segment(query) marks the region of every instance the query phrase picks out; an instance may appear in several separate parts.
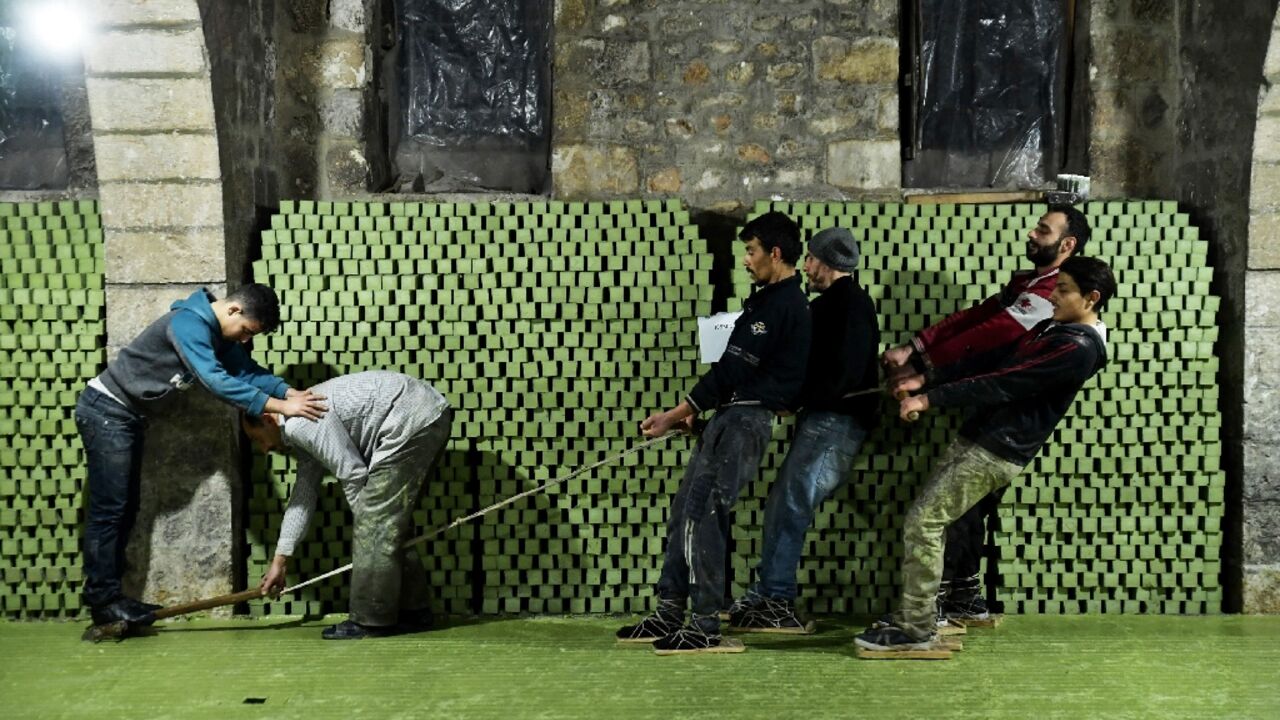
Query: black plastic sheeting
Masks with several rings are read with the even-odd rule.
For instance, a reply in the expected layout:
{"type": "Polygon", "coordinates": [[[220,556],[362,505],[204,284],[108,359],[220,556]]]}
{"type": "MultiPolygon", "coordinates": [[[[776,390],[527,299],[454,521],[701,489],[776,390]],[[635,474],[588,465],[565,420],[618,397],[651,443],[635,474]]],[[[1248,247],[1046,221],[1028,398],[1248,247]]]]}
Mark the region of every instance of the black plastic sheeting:
{"type": "Polygon", "coordinates": [[[60,105],[60,73],[57,68],[44,68],[28,49],[23,47],[18,33],[11,27],[0,25],[0,189],[23,190],[60,189],[68,187],[69,172],[60,105]]]}
{"type": "Polygon", "coordinates": [[[549,173],[550,68],[552,4],[543,0],[396,0],[400,38],[400,98],[402,124],[395,156],[400,179],[417,177],[415,190],[490,189],[538,193],[546,184],[549,173]]]}
{"type": "Polygon", "coordinates": [[[917,0],[919,45],[917,74],[915,157],[905,166],[907,186],[1029,188],[1043,187],[1057,173],[1061,128],[1067,23],[1064,0],[917,0]]]}

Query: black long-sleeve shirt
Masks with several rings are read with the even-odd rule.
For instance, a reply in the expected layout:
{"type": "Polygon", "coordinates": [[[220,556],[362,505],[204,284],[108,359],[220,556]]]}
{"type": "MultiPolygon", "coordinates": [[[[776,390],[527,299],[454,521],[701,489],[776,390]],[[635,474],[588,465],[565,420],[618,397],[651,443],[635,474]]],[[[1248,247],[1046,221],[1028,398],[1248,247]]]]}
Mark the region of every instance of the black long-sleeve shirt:
{"type": "Polygon", "coordinates": [[[696,384],[685,398],[699,413],[733,403],[755,403],[775,411],[796,409],[803,382],[811,338],[811,325],[807,301],[797,275],[760,288],[745,301],[742,314],[735,323],[724,354],[696,384]]]}
{"type": "Polygon", "coordinates": [[[1106,365],[1107,359],[1105,343],[1099,331],[1086,325],[1060,323],[1045,319],[1019,341],[990,352],[973,355],[938,370],[931,381],[938,384],[927,391],[930,407],[968,406],[974,409],[959,433],[1000,458],[1024,465],[1033,459],[1068,409],[1075,395],[1087,380],[1106,365]]]}
{"type": "Polygon", "coordinates": [[[810,303],[812,338],[805,380],[801,394],[801,405],[808,410],[835,412],[855,417],[864,429],[871,429],[878,420],[880,399],[878,394],[845,399],[846,394],[876,387],[878,380],[877,354],[880,342],[880,333],[874,302],[852,276],[839,278],[810,303]]]}

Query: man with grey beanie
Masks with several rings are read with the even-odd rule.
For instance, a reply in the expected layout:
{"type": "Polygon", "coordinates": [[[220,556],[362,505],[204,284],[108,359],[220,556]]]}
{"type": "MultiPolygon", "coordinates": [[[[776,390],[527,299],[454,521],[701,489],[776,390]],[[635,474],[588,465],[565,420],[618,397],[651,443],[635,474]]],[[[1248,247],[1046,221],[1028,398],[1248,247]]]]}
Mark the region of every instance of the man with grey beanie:
{"type": "Polygon", "coordinates": [[[878,417],[878,393],[849,398],[849,394],[875,388],[878,382],[877,354],[880,340],[875,304],[853,276],[859,261],[858,244],[845,228],[828,228],[811,237],[804,266],[810,290],[822,293],[810,302],[812,340],[793,441],[766,503],[762,554],[756,570],[757,580],[744,597],[735,601],[730,609],[730,630],[802,634],[813,632],[813,623],[802,620],[795,611],[796,577],[805,537],[818,506],[849,478],[852,462],[878,417]]]}

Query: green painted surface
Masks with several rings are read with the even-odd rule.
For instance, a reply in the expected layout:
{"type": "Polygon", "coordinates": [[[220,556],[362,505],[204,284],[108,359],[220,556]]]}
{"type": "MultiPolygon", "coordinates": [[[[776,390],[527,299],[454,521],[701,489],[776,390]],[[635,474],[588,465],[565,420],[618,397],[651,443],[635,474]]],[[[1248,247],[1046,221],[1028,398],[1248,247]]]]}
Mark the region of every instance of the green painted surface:
{"type": "Polygon", "coordinates": [[[940,662],[860,661],[851,654],[852,623],[828,620],[810,637],[745,636],[747,654],[661,658],[642,647],[615,645],[611,633],[620,620],[604,618],[490,619],[454,622],[438,631],[396,638],[335,643],[318,638],[323,622],[289,619],[179,622],[162,627],[154,636],[95,646],[78,640],[81,624],[0,622],[0,690],[6,718],[201,718],[498,717],[521,718],[853,717],[1280,718],[1280,617],[1125,617],[1011,617],[997,630],[973,631],[954,660],[940,662]],[[245,704],[245,698],[265,698],[263,704],[245,704]]]}

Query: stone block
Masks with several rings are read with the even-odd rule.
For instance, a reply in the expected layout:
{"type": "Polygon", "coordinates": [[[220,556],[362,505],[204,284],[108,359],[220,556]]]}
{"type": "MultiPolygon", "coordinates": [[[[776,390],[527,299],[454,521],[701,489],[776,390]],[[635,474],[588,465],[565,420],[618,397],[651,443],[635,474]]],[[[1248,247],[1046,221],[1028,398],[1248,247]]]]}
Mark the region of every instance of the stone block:
{"type": "Polygon", "coordinates": [[[342,137],[358,139],[363,138],[364,120],[364,97],[360,90],[345,89],[334,91],[332,95],[322,101],[320,109],[320,124],[323,131],[342,137]]]}
{"type": "Polygon", "coordinates": [[[584,139],[586,135],[587,123],[591,113],[591,103],[585,94],[562,87],[557,87],[554,92],[555,102],[554,107],[555,137],[563,141],[570,142],[584,139]]]}
{"type": "Polygon", "coordinates": [[[725,73],[725,79],[729,84],[741,86],[749,84],[753,79],[755,75],[755,69],[754,64],[745,61],[741,61],[730,66],[725,73]]]}
{"type": "Polygon", "coordinates": [[[553,21],[557,32],[579,30],[585,27],[590,11],[588,7],[588,0],[555,0],[554,15],[553,21]]]}
{"type": "Polygon", "coordinates": [[[876,119],[876,125],[879,130],[890,132],[897,132],[899,128],[899,118],[900,100],[896,92],[882,94],[878,104],[876,119]]]}
{"type": "Polygon", "coordinates": [[[1268,208],[1280,208],[1280,164],[1259,162],[1254,162],[1252,166],[1250,188],[1250,207],[1256,212],[1261,209],[1268,208]]]}
{"type": "Polygon", "coordinates": [[[235,410],[196,386],[180,395],[162,415],[150,418],[145,444],[138,520],[127,549],[130,569],[125,578],[126,585],[148,599],[168,605],[232,592],[238,541],[235,531],[236,488],[240,486],[237,417],[235,410]]]}
{"type": "Polygon", "coordinates": [[[175,184],[103,183],[100,187],[100,202],[104,226],[111,229],[187,229],[195,227],[220,228],[224,220],[221,184],[217,183],[197,184],[175,184]]]}
{"type": "Polygon", "coordinates": [[[217,139],[211,134],[165,134],[117,135],[101,134],[94,139],[99,181],[105,183],[116,181],[142,181],[182,179],[217,180],[221,177],[217,139]]]}
{"type": "Polygon", "coordinates": [[[610,88],[629,83],[648,83],[651,73],[651,60],[648,43],[617,40],[605,41],[594,37],[573,42],[567,50],[567,61],[563,66],[585,70],[586,77],[599,86],[610,88]]]}
{"type": "Polygon", "coordinates": [[[369,162],[360,148],[347,145],[341,145],[329,149],[326,155],[326,169],[328,185],[328,192],[340,194],[362,193],[367,191],[371,180],[371,170],[369,162]]]}
{"type": "Polygon", "coordinates": [[[1254,440],[1246,439],[1243,445],[1243,462],[1244,478],[1242,493],[1245,505],[1245,515],[1251,502],[1280,502],[1280,450],[1274,440],[1254,440]]]}
{"type": "Polygon", "coordinates": [[[1280,212],[1270,211],[1256,212],[1250,216],[1248,239],[1248,268],[1252,270],[1280,270],[1280,212]]]}
{"type": "Polygon", "coordinates": [[[694,186],[694,190],[702,192],[721,189],[725,184],[725,178],[723,174],[716,170],[708,169],[703,172],[694,186]]]}
{"type": "Polygon", "coordinates": [[[146,79],[96,78],[86,78],[91,115],[95,132],[128,131],[214,131],[215,125],[210,82],[208,78],[178,79],[150,78],[146,79]]]}
{"type": "Polygon", "coordinates": [[[809,166],[803,167],[790,167],[779,170],[776,176],[776,184],[788,188],[799,188],[809,186],[814,184],[816,175],[816,168],[809,166]]]}
{"type": "Polygon", "coordinates": [[[155,29],[132,31],[112,31],[99,34],[85,52],[86,75],[160,73],[207,76],[209,66],[202,33],[198,30],[174,31],[155,29]]]}
{"type": "Polygon", "coordinates": [[[96,23],[103,28],[137,25],[174,25],[197,24],[202,22],[197,0],[95,0],[93,4],[96,23]]]}
{"type": "Polygon", "coordinates": [[[1280,42],[1276,42],[1276,37],[1275,28],[1273,27],[1272,39],[1268,44],[1267,52],[1265,56],[1263,72],[1265,79],[1269,81],[1273,86],[1280,82],[1280,42]]]}
{"type": "Polygon", "coordinates": [[[322,86],[330,88],[363,88],[370,79],[367,44],[361,38],[344,37],[327,39],[320,45],[317,62],[317,79],[322,86]]]}
{"type": "Polygon", "coordinates": [[[1243,513],[1243,559],[1246,564],[1271,564],[1280,563],[1280,500],[1252,500],[1244,502],[1243,513]]]}
{"type": "Polygon", "coordinates": [[[1254,137],[1253,158],[1255,162],[1270,162],[1275,163],[1280,162],[1280,118],[1269,118],[1265,116],[1260,119],[1255,128],[1254,137]]]}
{"type": "Polygon", "coordinates": [[[687,65],[682,75],[682,82],[687,85],[699,85],[706,84],[710,77],[710,70],[708,65],[704,61],[696,60],[687,65]]]}
{"type": "Polygon", "coordinates": [[[329,27],[362,35],[368,31],[368,0],[329,0],[329,27]]]}
{"type": "Polygon", "coordinates": [[[757,144],[751,143],[747,143],[738,146],[736,151],[738,158],[748,163],[757,164],[767,164],[771,162],[772,158],[769,152],[763,147],[757,144]]]}
{"type": "Polygon", "coordinates": [[[647,189],[651,193],[669,195],[673,195],[679,192],[682,186],[681,174],[679,168],[669,167],[658,171],[649,177],[646,182],[647,189]]]}
{"type": "Polygon", "coordinates": [[[895,40],[884,38],[863,38],[852,41],[837,37],[825,36],[813,41],[814,75],[818,80],[866,84],[895,84],[898,79],[899,47],[895,40]]]}
{"type": "Polygon", "coordinates": [[[827,183],[841,188],[874,190],[888,190],[901,188],[901,153],[898,141],[870,141],[853,140],[830,143],[827,149],[827,183]]]}
{"type": "Polygon", "coordinates": [[[1247,273],[1245,281],[1245,317],[1246,333],[1258,328],[1280,328],[1280,272],[1255,271],[1247,273]]]}
{"type": "MultiPolygon", "coordinates": [[[[1158,24],[1163,23],[1167,25],[1167,29],[1171,31],[1175,29],[1172,25],[1174,4],[1166,0],[1134,0],[1131,9],[1132,18],[1140,22],[1158,24]]],[[[1151,32],[1156,32],[1159,28],[1150,28],[1151,32]]]]}
{"type": "MultiPolygon", "coordinates": [[[[1264,83],[1259,92],[1259,116],[1276,115],[1280,115],[1280,85],[1264,83]]],[[[1280,81],[1280,76],[1273,79],[1280,81]]]]}
{"type": "Polygon", "coordinates": [[[1280,614],[1280,563],[1263,565],[1246,565],[1243,572],[1242,585],[1243,604],[1242,611],[1247,614],[1280,614]]]}
{"type": "Polygon", "coordinates": [[[111,355],[134,339],[142,330],[169,311],[171,303],[186,298],[203,286],[219,298],[226,294],[225,282],[137,286],[112,283],[108,277],[106,287],[106,323],[108,348],[111,355]]]}
{"type": "Polygon", "coordinates": [[[1173,68],[1177,66],[1177,54],[1171,36],[1150,32],[1147,27],[1131,29],[1121,29],[1113,28],[1109,31],[1095,32],[1091,40],[1091,71],[1104,77],[1123,78],[1121,85],[1165,80],[1173,68]]]}
{"type": "Polygon", "coordinates": [[[552,162],[554,193],[557,197],[571,198],[592,196],[601,194],[612,195],[636,192],[639,188],[639,175],[635,150],[621,146],[566,145],[554,148],[552,162]]]}
{"type": "Polygon", "coordinates": [[[226,277],[226,239],[221,231],[206,229],[194,229],[160,233],[119,231],[108,229],[105,234],[105,276],[108,282],[134,284],[195,283],[224,281],[226,277]]]}
{"type": "Polygon", "coordinates": [[[804,71],[804,67],[801,63],[793,62],[786,62],[768,65],[766,69],[766,80],[771,84],[781,84],[791,82],[800,77],[804,71]]]}

